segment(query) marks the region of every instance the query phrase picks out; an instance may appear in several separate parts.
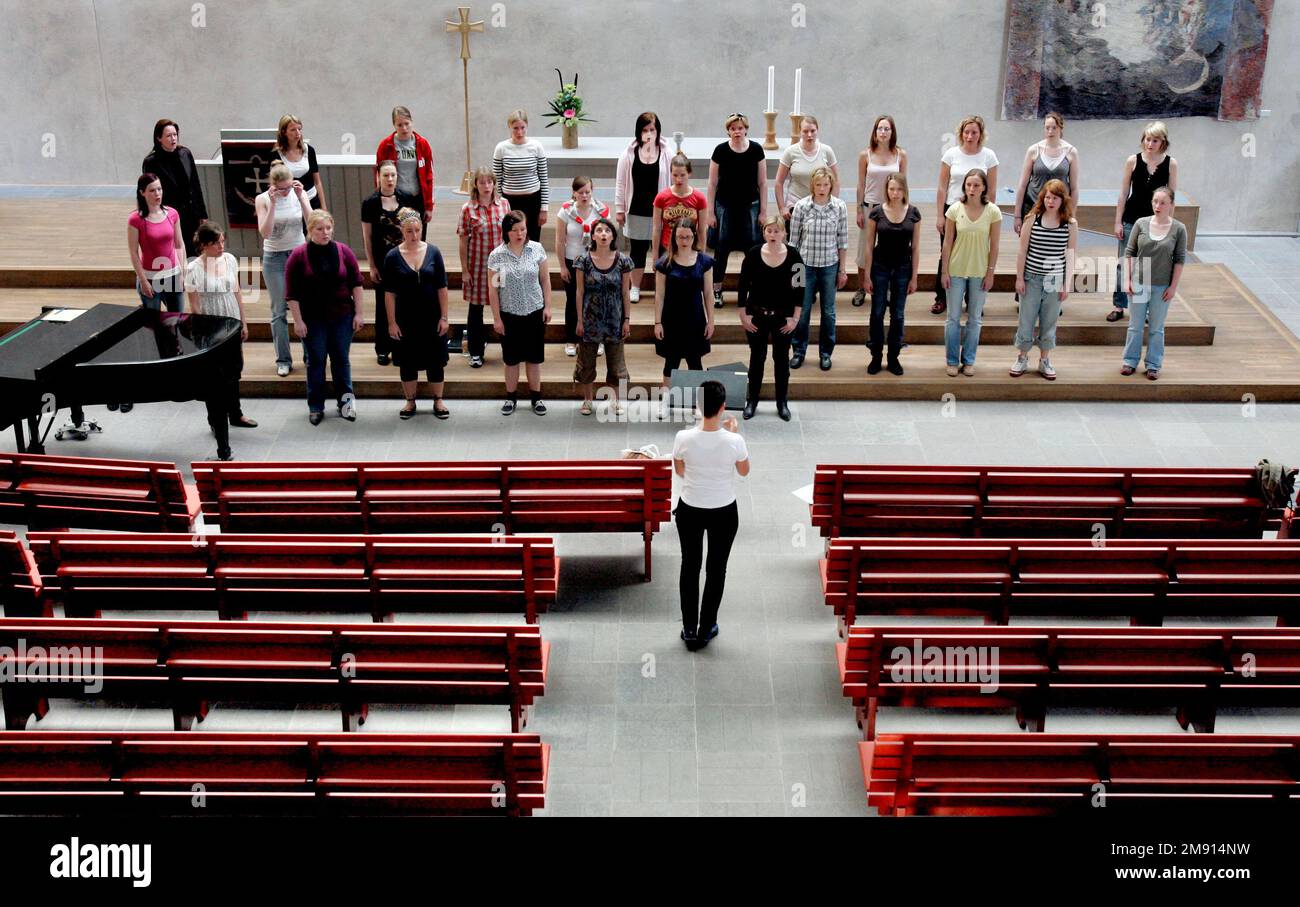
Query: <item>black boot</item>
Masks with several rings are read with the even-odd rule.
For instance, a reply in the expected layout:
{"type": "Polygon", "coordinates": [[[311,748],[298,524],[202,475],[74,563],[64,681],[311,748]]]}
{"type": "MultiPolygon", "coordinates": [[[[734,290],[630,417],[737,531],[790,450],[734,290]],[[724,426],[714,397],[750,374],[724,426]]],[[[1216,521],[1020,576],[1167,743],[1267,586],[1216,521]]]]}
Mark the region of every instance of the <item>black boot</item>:
{"type": "Polygon", "coordinates": [[[887,370],[891,373],[897,376],[903,375],[904,371],[898,358],[899,353],[899,349],[892,347],[889,351],[887,361],[887,370]]]}
{"type": "Polygon", "coordinates": [[[743,419],[748,420],[755,416],[757,404],[757,400],[751,399],[746,402],[743,411],[743,419]]]}
{"type": "Polygon", "coordinates": [[[777,402],[777,413],[780,419],[787,422],[791,421],[791,412],[785,399],[777,402]]]}
{"type": "Polygon", "coordinates": [[[878,374],[882,368],[882,355],[879,348],[873,348],[871,351],[871,358],[866,372],[871,375],[878,374]]]}

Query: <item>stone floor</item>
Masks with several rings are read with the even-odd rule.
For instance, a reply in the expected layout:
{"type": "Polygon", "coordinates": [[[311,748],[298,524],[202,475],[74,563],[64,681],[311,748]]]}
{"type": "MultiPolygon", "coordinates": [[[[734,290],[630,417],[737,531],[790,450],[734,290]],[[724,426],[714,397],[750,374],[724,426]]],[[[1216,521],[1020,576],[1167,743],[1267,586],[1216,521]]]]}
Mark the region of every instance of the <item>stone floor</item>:
{"type": "MultiPolygon", "coordinates": [[[[806,505],[795,493],[812,481],[812,467],[819,462],[1090,465],[1253,465],[1260,457],[1300,465],[1300,406],[977,403],[979,402],[799,403],[789,424],[778,421],[769,402],[743,427],[754,469],[739,485],[740,529],[731,561],[718,641],[700,653],[687,653],[679,641],[676,529],[669,525],[655,538],[655,582],[639,582],[641,540],[635,536],[568,535],[557,537],[563,563],[559,604],[540,622],[553,656],[549,685],[529,725],[553,746],[547,815],[867,815],[855,743],[859,738],[850,704],[840,696],[834,657],[835,625],[819,594],[817,567],[822,542],[809,531],[806,505]]],[[[315,459],[319,460],[602,457],[651,442],[668,453],[677,424],[609,424],[580,416],[574,403],[557,401],[545,418],[524,410],[504,419],[491,401],[458,401],[452,398],[453,419],[441,424],[428,415],[401,423],[395,401],[362,401],[355,425],[331,416],[318,428],[308,425],[304,403],[284,400],[246,400],[246,412],[262,423],[257,430],[235,432],[234,449],[241,460],[315,459]]],[[[200,403],[143,405],[127,416],[95,410],[106,431],[87,442],[52,445],[69,453],[163,459],[185,464],[213,453],[200,403]]],[[[1206,260],[1223,260],[1293,328],[1300,328],[1296,239],[1203,239],[1200,253],[1206,260]]],[[[367,730],[500,730],[507,724],[502,709],[376,707],[367,730]]],[[[59,702],[40,726],[50,728],[168,728],[165,710],[59,702]]],[[[203,726],[212,729],[336,729],[332,710],[252,710],[218,705],[203,726]]],[[[977,715],[882,709],[879,729],[1016,730],[1010,710],[977,715]]],[[[1048,730],[1177,731],[1172,713],[1108,713],[1066,710],[1050,715],[1048,730]]],[[[1239,709],[1219,716],[1220,732],[1300,731],[1300,714],[1239,709]]],[[[443,620],[430,615],[401,615],[398,620],[443,620]]]]}

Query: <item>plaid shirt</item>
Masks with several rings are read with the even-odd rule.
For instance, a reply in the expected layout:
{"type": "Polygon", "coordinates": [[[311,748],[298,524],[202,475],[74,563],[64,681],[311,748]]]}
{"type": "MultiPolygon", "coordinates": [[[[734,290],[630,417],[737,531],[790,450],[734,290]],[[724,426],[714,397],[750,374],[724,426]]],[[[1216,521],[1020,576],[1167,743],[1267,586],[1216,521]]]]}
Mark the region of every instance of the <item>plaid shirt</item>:
{"type": "Polygon", "coordinates": [[[790,243],[798,249],[806,266],[822,268],[838,264],[840,251],[848,248],[847,207],[841,199],[832,196],[824,207],[815,205],[810,195],[796,203],[793,209],[790,225],[790,243]]]}
{"type": "Polygon", "coordinates": [[[492,250],[503,243],[501,221],[511,209],[508,201],[502,198],[490,205],[468,202],[463,205],[457,229],[457,235],[466,237],[467,259],[462,277],[464,298],[469,303],[487,305],[489,301],[487,274],[487,260],[492,250]]]}

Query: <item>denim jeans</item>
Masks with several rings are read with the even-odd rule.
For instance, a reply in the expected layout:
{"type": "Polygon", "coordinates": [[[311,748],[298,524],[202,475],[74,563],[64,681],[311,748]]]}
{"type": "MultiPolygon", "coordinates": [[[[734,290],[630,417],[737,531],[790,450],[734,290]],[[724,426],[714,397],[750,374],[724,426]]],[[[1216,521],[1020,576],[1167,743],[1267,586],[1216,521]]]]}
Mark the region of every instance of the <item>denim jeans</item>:
{"type": "Polygon", "coordinates": [[[1024,279],[1026,289],[1020,300],[1019,322],[1014,344],[1020,352],[1028,352],[1036,341],[1043,356],[1055,348],[1057,324],[1061,307],[1059,297],[1061,277],[1052,275],[1025,274],[1024,279]]]}
{"type": "Polygon", "coordinates": [[[974,365],[982,326],[982,312],[985,301],[985,292],[982,286],[983,277],[960,277],[952,276],[947,295],[948,305],[944,336],[947,365],[974,365]],[[964,326],[960,323],[964,299],[968,310],[967,322],[964,326]]]}
{"type": "Polygon", "coordinates": [[[311,321],[307,322],[307,334],[303,341],[307,370],[307,393],[310,412],[324,412],[324,387],[326,355],[328,355],[335,395],[341,405],[344,395],[353,393],[349,356],[353,333],[352,314],[346,314],[331,320],[311,321]]]}
{"type": "Polygon", "coordinates": [[[1124,364],[1136,368],[1142,353],[1144,322],[1148,330],[1145,368],[1158,370],[1162,367],[1165,343],[1165,324],[1170,304],[1162,297],[1168,285],[1160,285],[1148,287],[1135,284],[1135,292],[1130,300],[1132,309],[1127,330],[1123,359],[1124,364]]]}
{"type": "Polygon", "coordinates": [[[141,290],[141,284],[137,278],[136,285],[137,292],[144,307],[157,311],[165,307],[168,312],[178,313],[183,311],[184,293],[179,289],[172,289],[178,285],[180,278],[175,276],[170,276],[151,281],[154,291],[152,296],[146,296],[141,290]]]}
{"type": "Polygon", "coordinates": [[[818,346],[820,355],[832,355],[835,344],[836,312],[836,284],[839,262],[825,267],[804,266],[805,283],[803,303],[799,321],[794,333],[792,350],[799,355],[805,355],[809,343],[811,310],[814,302],[820,292],[820,316],[818,346]]]}
{"type": "Polygon", "coordinates": [[[873,286],[868,347],[876,355],[880,355],[885,339],[884,320],[886,309],[890,314],[890,323],[888,335],[888,348],[890,356],[897,356],[903,342],[904,310],[907,297],[907,288],[911,278],[911,262],[891,267],[873,262],[871,276],[873,286]]]}
{"type": "Polygon", "coordinates": [[[1134,224],[1126,222],[1122,224],[1123,236],[1118,245],[1119,260],[1116,271],[1116,285],[1113,294],[1113,306],[1122,310],[1129,306],[1129,295],[1124,291],[1123,270],[1123,264],[1127,244],[1134,224]]]}
{"type": "Polygon", "coordinates": [[[759,201],[755,200],[748,208],[728,208],[720,204],[715,205],[716,228],[710,230],[707,240],[714,253],[714,265],[713,276],[715,289],[721,289],[730,253],[737,250],[743,254],[761,241],[758,226],[759,201]]]}
{"type": "Polygon", "coordinates": [[[288,326],[285,279],[285,268],[290,252],[264,252],[262,262],[263,277],[270,297],[271,324],[277,365],[292,366],[290,339],[290,330],[288,326]]]}

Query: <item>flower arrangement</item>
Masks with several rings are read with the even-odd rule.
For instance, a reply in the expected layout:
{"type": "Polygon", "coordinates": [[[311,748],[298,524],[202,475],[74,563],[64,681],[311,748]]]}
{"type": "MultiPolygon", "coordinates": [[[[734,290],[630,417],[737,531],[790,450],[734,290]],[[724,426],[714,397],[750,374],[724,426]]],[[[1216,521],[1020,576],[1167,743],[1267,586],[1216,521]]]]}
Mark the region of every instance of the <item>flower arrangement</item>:
{"type": "Polygon", "coordinates": [[[550,102],[551,113],[548,115],[551,121],[547,127],[560,124],[566,127],[573,127],[580,122],[596,122],[583,113],[581,96],[577,92],[578,76],[576,72],[572,83],[565,83],[558,67],[556,71],[560,82],[560,90],[550,102]]]}

